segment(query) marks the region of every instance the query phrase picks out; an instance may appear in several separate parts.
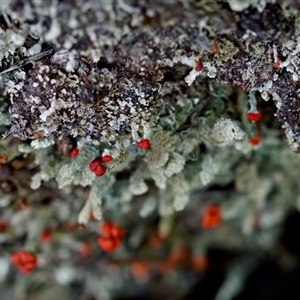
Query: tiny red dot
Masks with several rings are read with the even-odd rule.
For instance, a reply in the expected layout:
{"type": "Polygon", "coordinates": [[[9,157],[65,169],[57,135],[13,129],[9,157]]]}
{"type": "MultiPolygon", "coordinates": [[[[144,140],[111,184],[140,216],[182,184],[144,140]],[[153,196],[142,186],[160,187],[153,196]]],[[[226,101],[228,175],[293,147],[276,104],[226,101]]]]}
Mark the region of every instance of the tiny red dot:
{"type": "Polygon", "coordinates": [[[198,60],[197,66],[196,64],[195,70],[198,72],[202,71],[204,67],[203,64],[204,63],[200,60],[199,62],[198,60]]]}
{"type": "Polygon", "coordinates": [[[138,147],[144,149],[148,150],[151,146],[150,143],[151,142],[147,139],[143,139],[138,142],[138,147]]]}
{"type": "Polygon", "coordinates": [[[48,242],[50,241],[52,237],[52,232],[50,231],[52,230],[46,229],[42,231],[40,235],[40,238],[42,242],[48,242]]]}
{"type": "Polygon", "coordinates": [[[0,221],[0,231],[2,231],[6,230],[9,225],[9,222],[7,221],[0,221]]]}
{"type": "Polygon", "coordinates": [[[1,155],[0,159],[2,163],[4,163],[8,162],[8,156],[6,154],[2,154],[4,155],[1,155]]]}
{"type": "Polygon", "coordinates": [[[277,69],[279,69],[280,65],[280,62],[278,61],[277,60],[274,64],[274,68],[277,69]]]}
{"type": "Polygon", "coordinates": [[[99,158],[96,158],[90,162],[89,167],[92,172],[97,176],[103,176],[106,172],[107,169],[101,164],[102,162],[103,161],[99,158]]]}
{"type": "Polygon", "coordinates": [[[77,157],[79,153],[79,149],[75,148],[71,150],[70,155],[73,157],[77,157]]]}
{"type": "Polygon", "coordinates": [[[111,155],[105,155],[103,156],[102,156],[101,160],[102,158],[102,162],[109,162],[114,159],[113,158],[111,155]]]}
{"type": "Polygon", "coordinates": [[[258,112],[248,112],[247,115],[248,119],[253,122],[256,122],[260,120],[262,116],[262,113],[258,112]]]}
{"type": "Polygon", "coordinates": [[[93,251],[92,248],[92,246],[88,243],[83,243],[79,251],[79,255],[82,257],[87,257],[91,255],[93,251]]]}
{"type": "Polygon", "coordinates": [[[257,136],[250,137],[249,141],[251,145],[256,146],[259,144],[260,144],[261,140],[262,140],[262,136],[260,135],[255,135],[257,136]]]}

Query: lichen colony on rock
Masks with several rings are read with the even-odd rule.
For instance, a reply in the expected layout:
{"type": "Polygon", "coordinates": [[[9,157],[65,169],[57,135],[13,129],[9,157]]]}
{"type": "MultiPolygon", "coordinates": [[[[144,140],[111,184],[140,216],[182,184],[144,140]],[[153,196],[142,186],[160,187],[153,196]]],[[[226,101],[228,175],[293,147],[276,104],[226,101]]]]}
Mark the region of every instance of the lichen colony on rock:
{"type": "Polygon", "coordinates": [[[22,71],[17,71],[13,80],[8,81],[8,91],[12,105],[10,109],[13,119],[13,125],[9,133],[21,139],[34,138],[34,133],[38,133],[43,137],[53,136],[60,139],[70,136],[74,138],[81,137],[115,142],[116,137],[120,131],[130,127],[131,122],[149,121],[152,115],[154,103],[154,96],[159,86],[154,72],[142,71],[131,63],[129,59],[121,58],[109,64],[109,68],[99,68],[96,64],[78,55],[73,55],[67,51],[62,50],[57,52],[52,56],[35,62],[33,67],[26,72],[22,71]]]}
{"type": "MultiPolygon", "coordinates": [[[[143,122],[150,123],[156,118],[155,112],[161,80],[173,84],[190,69],[190,75],[184,78],[190,86],[198,75],[197,64],[203,60],[201,71],[206,71],[208,76],[228,85],[241,88],[246,92],[257,91],[270,94],[278,104],[279,110],[277,115],[289,128],[289,137],[292,131],[297,143],[298,122],[297,113],[298,87],[296,83],[300,75],[297,70],[299,63],[297,40],[293,39],[299,29],[294,23],[295,13],[276,4],[261,2],[260,8],[250,7],[242,12],[233,5],[230,9],[237,9],[229,34],[217,26],[209,27],[214,20],[203,15],[203,20],[199,25],[196,21],[204,11],[194,9],[190,2],[183,11],[177,11],[172,21],[166,14],[164,22],[156,23],[161,16],[161,8],[149,6],[143,18],[137,17],[143,5],[136,7],[118,3],[116,8],[124,18],[123,23],[131,15],[130,22],[136,22],[132,29],[121,28],[117,25],[113,32],[106,22],[104,27],[88,27],[88,19],[98,14],[104,19],[109,20],[110,4],[97,3],[92,9],[88,1],[82,8],[87,11],[86,17],[79,15],[75,5],[64,3],[64,10],[56,10],[58,19],[50,19],[43,15],[49,6],[38,5],[14,4],[6,10],[13,9],[13,16],[19,15],[23,5],[34,15],[41,15],[38,25],[19,17],[23,27],[20,31],[9,15],[2,22],[6,32],[7,47],[12,44],[10,32],[17,42],[14,50],[4,54],[2,65],[4,70],[10,53],[20,53],[23,58],[41,49],[42,42],[52,43],[56,53],[29,64],[14,73],[14,77],[7,82],[8,90],[12,104],[10,111],[13,117],[13,125],[9,132],[20,139],[33,138],[33,134],[37,132],[45,137],[53,136],[60,138],[68,136],[75,137],[80,136],[90,139],[99,138],[103,141],[114,141],[120,130],[132,130],[135,139],[137,127],[143,137],[143,122]],[[271,82],[267,89],[263,87],[267,82],[271,82]],[[120,35],[108,38],[110,34],[116,34],[120,35]],[[176,23],[180,18],[184,22],[176,23]],[[136,27],[145,23],[145,27],[136,27]],[[277,68],[273,65],[280,62],[277,68]],[[76,31],[77,39],[73,38],[76,31]]],[[[233,14],[224,3],[223,8],[227,18],[233,18],[233,14]]]]}

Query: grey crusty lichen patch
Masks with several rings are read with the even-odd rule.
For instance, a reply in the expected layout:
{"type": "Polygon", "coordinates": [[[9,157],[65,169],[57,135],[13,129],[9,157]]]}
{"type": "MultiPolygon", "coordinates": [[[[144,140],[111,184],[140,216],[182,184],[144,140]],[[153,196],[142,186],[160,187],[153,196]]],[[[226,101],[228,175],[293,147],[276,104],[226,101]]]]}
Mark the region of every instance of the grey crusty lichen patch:
{"type": "Polygon", "coordinates": [[[138,5],[122,2],[85,1],[80,7],[75,2],[64,2],[58,5],[50,2],[23,3],[17,2],[7,3],[2,7],[6,17],[0,20],[0,25],[4,33],[1,50],[2,66],[0,70],[4,70],[11,65],[40,53],[47,43],[55,48],[55,53],[29,64],[19,72],[15,72],[8,82],[8,92],[11,100],[12,126],[9,133],[21,139],[32,138],[34,133],[61,138],[65,136],[83,136],[91,139],[114,140],[120,131],[129,129],[136,138],[136,130],[142,137],[144,124],[157,117],[154,111],[158,103],[165,105],[171,97],[175,106],[190,97],[193,92],[185,89],[186,83],[201,92],[204,88],[197,79],[202,72],[210,78],[234,87],[240,87],[246,92],[259,90],[266,99],[273,98],[277,103],[279,119],[289,128],[289,141],[293,134],[299,132],[298,111],[299,90],[297,81],[300,77],[299,68],[299,30],[297,10],[271,1],[257,1],[243,9],[239,6],[213,1],[208,5],[177,1],[171,12],[165,2],[159,6],[141,1],[138,5]],[[207,10],[224,12],[224,20],[216,13],[207,14],[207,10]],[[203,62],[203,70],[197,71],[197,63],[203,62]],[[272,82],[268,89],[261,88],[268,82],[272,82]],[[273,67],[280,61],[279,70],[273,67]],[[291,87],[287,93],[285,86],[291,87]]]}
{"type": "Polygon", "coordinates": [[[219,80],[227,84],[240,87],[246,91],[250,91],[253,87],[258,86],[267,81],[271,79],[274,73],[273,62],[273,50],[271,46],[267,43],[260,41],[248,46],[249,47],[241,46],[240,50],[234,55],[230,59],[226,60],[222,66],[220,66],[220,70],[218,76],[219,80]]]}
{"type": "Polygon", "coordinates": [[[136,66],[127,58],[118,58],[114,61],[109,63],[105,58],[101,58],[98,63],[94,63],[81,56],[63,50],[56,52],[53,56],[45,58],[34,63],[33,67],[26,73],[22,70],[15,75],[15,79],[8,82],[11,105],[10,109],[13,119],[13,124],[9,133],[21,139],[33,138],[34,134],[38,133],[43,137],[53,136],[59,139],[68,136],[76,137],[80,136],[92,138],[100,138],[105,140],[114,141],[119,132],[127,128],[133,121],[138,124],[142,120],[146,122],[150,120],[155,102],[155,94],[159,88],[158,77],[155,71],[149,72],[136,66]]]}
{"type": "Polygon", "coordinates": [[[241,129],[236,123],[229,119],[220,118],[215,124],[213,128],[212,137],[216,140],[220,142],[226,142],[234,140],[240,140],[244,138],[245,134],[241,129]]]}

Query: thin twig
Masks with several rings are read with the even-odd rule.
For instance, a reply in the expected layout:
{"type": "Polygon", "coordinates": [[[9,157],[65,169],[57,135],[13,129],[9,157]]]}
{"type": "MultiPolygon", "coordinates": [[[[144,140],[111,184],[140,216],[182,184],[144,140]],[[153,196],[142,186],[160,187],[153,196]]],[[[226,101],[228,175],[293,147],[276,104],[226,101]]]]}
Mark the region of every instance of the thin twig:
{"type": "Polygon", "coordinates": [[[54,49],[52,48],[50,49],[45,51],[34,55],[21,61],[5,70],[1,72],[0,71],[0,75],[2,75],[10,72],[20,68],[28,64],[41,59],[42,58],[49,55],[53,53],[54,49]]]}

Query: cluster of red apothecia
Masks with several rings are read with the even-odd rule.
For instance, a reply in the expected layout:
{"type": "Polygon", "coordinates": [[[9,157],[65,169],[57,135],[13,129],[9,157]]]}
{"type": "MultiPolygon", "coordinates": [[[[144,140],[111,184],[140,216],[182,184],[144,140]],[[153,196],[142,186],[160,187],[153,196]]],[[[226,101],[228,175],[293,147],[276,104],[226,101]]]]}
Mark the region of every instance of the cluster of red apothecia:
{"type": "Polygon", "coordinates": [[[0,221],[0,232],[4,231],[8,228],[9,224],[9,222],[7,221],[0,221]]]}
{"type": "Polygon", "coordinates": [[[262,116],[262,113],[260,112],[248,112],[247,115],[248,119],[253,122],[256,122],[260,120],[262,116]]]}
{"type": "MultiPolygon", "coordinates": [[[[248,112],[247,115],[248,119],[253,122],[256,122],[260,120],[262,116],[262,113],[260,112],[248,112]]],[[[257,134],[257,135],[250,137],[249,141],[251,145],[256,146],[260,143],[262,139],[262,135],[261,134],[257,134]]]]}
{"type": "Polygon", "coordinates": [[[222,218],[222,214],[221,209],[218,205],[214,204],[209,206],[208,206],[205,211],[202,220],[202,224],[201,224],[203,228],[215,228],[220,226],[222,218]]]}
{"type": "Polygon", "coordinates": [[[79,149],[77,148],[75,148],[71,150],[70,155],[73,157],[77,157],[79,153],[79,149]]]}
{"type": "Polygon", "coordinates": [[[0,170],[4,169],[3,168],[3,164],[6,164],[8,161],[8,156],[5,154],[1,155],[0,156],[0,170]]]}
{"type": "Polygon", "coordinates": [[[34,253],[32,253],[25,251],[20,251],[11,255],[10,258],[11,262],[17,266],[20,271],[27,274],[32,272],[35,268],[38,262],[37,257],[34,253]]]}
{"type": "MultiPolygon", "coordinates": [[[[30,273],[35,269],[38,262],[36,254],[30,252],[24,251],[20,251],[11,255],[10,258],[11,262],[17,266],[19,270],[23,273],[29,274],[30,273]]],[[[40,233],[40,238],[42,242],[48,242],[51,240],[52,236],[52,231],[49,229],[45,229],[40,233]]]]}
{"type": "Polygon", "coordinates": [[[102,164],[110,161],[113,159],[111,155],[104,155],[106,156],[98,157],[96,158],[91,161],[89,165],[89,169],[97,176],[102,176],[105,174],[107,169],[107,168],[102,164]]]}
{"type": "Polygon", "coordinates": [[[40,237],[41,241],[43,242],[47,242],[51,241],[52,237],[52,231],[49,229],[45,229],[41,232],[40,237]]]}
{"type": "Polygon", "coordinates": [[[111,222],[104,222],[101,227],[103,234],[97,241],[102,250],[108,252],[113,252],[118,249],[118,248],[121,244],[125,233],[125,230],[115,224],[111,222]]]}
{"type": "MultiPolygon", "coordinates": [[[[109,162],[114,159],[113,158],[111,155],[105,155],[101,157],[98,157],[92,160],[89,165],[89,169],[97,176],[103,176],[106,172],[107,168],[102,164],[105,163],[109,162]]],[[[150,141],[147,139],[142,139],[137,144],[139,148],[147,150],[151,148],[150,141]]]]}
{"type": "MultiPolygon", "coordinates": [[[[117,225],[111,222],[104,222],[101,227],[101,231],[104,232],[102,236],[98,238],[98,244],[103,251],[108,252],[113,252],[117,250],[121,244],[123,240],[125,234],[125,230],[117,225]]],[[[30,252],[24,251],[20,251],[11,255],[10,258],[11,262],[17,266],[19,270],[23,273],[29,274],[36,268],[38,261],[36,254],[30,252]]],[[[79,251],[79,255],[82,257],[86,257],[92,254],[92,246],[87,243],[83,243],[82,247],[79,251]]],[[[41,232],[40,238],[42,242],[49,242],[52,237],[52,232],[50,229],[46,229],[41,232]]]]}
{"type": "Polygon", "coordinates": [[[84,258],[89,256],[92,255],[93,249],[91,244],[86,242],[84,242],[81,246],[79,250],[79,255],[84,258]]]}

